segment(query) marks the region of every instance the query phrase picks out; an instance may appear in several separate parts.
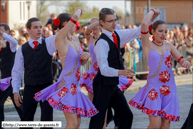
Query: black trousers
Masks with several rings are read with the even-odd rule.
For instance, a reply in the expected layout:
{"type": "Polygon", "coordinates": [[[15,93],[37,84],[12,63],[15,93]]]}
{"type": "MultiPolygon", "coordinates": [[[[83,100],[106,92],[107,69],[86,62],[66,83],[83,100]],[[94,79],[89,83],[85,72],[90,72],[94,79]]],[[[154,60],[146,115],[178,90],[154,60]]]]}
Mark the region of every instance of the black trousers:
{"type": "MultiPolygon", "coordinates": [[[[114,121],[114,123],[117,128],[119,124],[119,119],[116,112],[114,110],[114,115],[113,117],[112,106],[110,105],[108,106],[107,119],[106,124],[108,125],[113,119],[114,121]]],[[[124,94],[124,91],[121,92],[124,94]]]]}
{"type": "Polygon", "coordinates": [[[15,108],[17,111],[20,118],[21,120],[22,118],[21,119],[23,111],[23,106],[22,105],[19,107],[16,106],[14,100],[13,90],[11,84],[5,91],[1,91],[0,89],[0,128],[3,129],[1,125],[1,122],[4,121],[4,104],[8,96],[10,96],[13,103],[15,107],[15,108]]]}
{"type": "MultiPolygon", "coordinates": [[[[31,86],[29,85],[25,85],[23,99],[23,114],[22,121],[33,121],[37,106],[38,102],[34,99],[35,92],[36,93],[47,87],[53,83],[52,82],[42,85],[31,86]]],[[[41,121],[53,121],[53,108],[49,105],[48,101],[43,101],[45,102],[40,101],[41,115],[41,121]]]]}
{"type": "Polygon", "coordinates": [[[111,105],[114,109],[119,119],[119,124],[118,128],[121,129],[131,129],[133,117],[133,115],[123,94],[119,88],[115,85],[103,85],[99,83],[94,82],[93,84],[93,88],[94,94],[93,103],[97,109],[98,109],[99,113],[91,118],[90,122],[89,129],[102,129],[103,125],[104,125],[104,121],[106,113],[106,111],[109,105],[111,105]]]}

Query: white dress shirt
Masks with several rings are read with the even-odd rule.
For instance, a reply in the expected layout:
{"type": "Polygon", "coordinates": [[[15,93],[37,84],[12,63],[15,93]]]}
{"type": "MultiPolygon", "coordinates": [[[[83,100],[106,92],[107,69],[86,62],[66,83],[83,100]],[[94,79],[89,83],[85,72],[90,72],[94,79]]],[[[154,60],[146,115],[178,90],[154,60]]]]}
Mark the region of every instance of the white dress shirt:
{"type": "MultiPolygon", "coordinates": [[[[14,65],[12,71],[12,81],[13,93],[17,92],[18,93],[19,93],[19,89],[21,85],[21,80],[23,76],[24,62],[24,58],[22,52],[22,46],[20,46],[17,51],[16,53],[14,65]]],[[[55,42],[55,36],[57,35],[54,35],[50,37],[45,39],[47,49],[49,54],[52,56],[55,51],[56,51],[55,42]]],[[[30,40],[26,43],[30,43],[29,44],[33,49],[34,47],[33,40],[30,38],[30,40]]],[[[38,45],[43,43],[42,42],[42,41],[40,37],[37,41],[38,41],[38,45]]]]}
{"type": "Polygon", "coordinates": [[[12,36],[5,33],[4,32],[2,36],[5,40],[6,43],[8,41],[10,45],[10,50],[13,52],[15,52],[17,47],[18,41],[12,37],[12,36]]]}
{"type": "MultiPolygon", "coordinates": [[[[104,76],[111,77],[118,77],[118,73],[119,69],[115,69],[109,66],[107,59],[108,58],[109,46],[107,41],[103,39],[99,39],[97,44],[96,44],[94,48],[94,53],[95,51],[97,61],[102,75],[104,76]]],[[[139,28],[133,29],[117,30],[115,30],[119,36],[120,40],[120,46],[121,46],[141,36],[141,26],[137,27],[139,28]]],[[[103,33],[113,41],[112,32],[108,31],[104,29],[103,28],[102,33],[103,33]]]]}

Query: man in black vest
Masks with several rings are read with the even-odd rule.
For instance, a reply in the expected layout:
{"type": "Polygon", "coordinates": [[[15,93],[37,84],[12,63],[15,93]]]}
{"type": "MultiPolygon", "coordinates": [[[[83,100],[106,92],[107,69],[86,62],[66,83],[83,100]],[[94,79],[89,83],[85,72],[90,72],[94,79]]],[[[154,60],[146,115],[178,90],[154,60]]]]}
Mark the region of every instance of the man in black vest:
{"type": "MultiPolygon", "coordinates": [[[[37,107],[37,103],[34,98],[34,94],[43,89],[49,86],[53,83],[52,66],[51,67],[52,61],[52,56],[56,49],[55,44],[54,46],[55,40],[55,36],[53,36],[44,40],[40,38],[42,33],[42,25],[41,21],[37,18],[30,18],[26,24],[27,30],[30,36],[30,40],[18,48],[15,59],[15,61],[12,72],[12,82],[14,97],[15,102],[18,107],[23,103],[23,111],[24,109],[22,121],[33,121],[35,113],[37,107]],[[21,84],[21,80],[23,73],[23,68],[25,69],[24,76],[24,81],[25,85],[23,98],[23,102],[22,103],[21,98],[18,93],[20,84],[21,84]]],[[[41,114],[41,121],[52,121],[53,119],[53,110],[52,108],[47,101],[43,101],[45,102],[40,102],[41,114]]]]}
{"type": "Polygon", "coordinates": [[[121,46],[130,41],[140,36],[141,35],[140,28],[135,29],[115,30],[117,20],[115,12],[111,9],[107,8],[104,8],[100,11],[99,16],[99,22],[103,29],[100,37],[96,43],[94,50],[95,52],[97,61],[99,66],[99,70],[95,78],[94,77],[93,85],[94,97],[93,102],[95,106],[99,111],[99,113],[91,118],[90,124],[89,127],[91,129],[102,129],[104,122],[106,112],[109,104],[113,107],[118,116],[120,121],[118,129],[130,129],[132,125],[132,123],[133,115],[123,94],[120,90],[117,85],[119,82],[119,76],[122,75],[131,77],[135,75],[134,71],[130,69],[126,69],[124,70],[122,58],[120,56],[120,46],[121,46]]]}
{"type": "MultiPolygon", "coordinates": [[[[8,25],[4,23],[3,23],[1,24],[0,25],[0,36],[4,39],[5,43],[6,43],[5,48],[0,48],[0,56],[1,62],[0,66],[1,72],[1,79],[8,78],[6,77],[11,77],[11,72],[14,62],[15,55],[16,49],[18,43],[10,34],[9,36],[10,30],[10,29],[8,25]]],[[[18,107],[15,105],[14,98],[12,91],[13,91],[11,84],[5,91],[1,91],[0,89],[0,128],[2,128],[1,123],[3,120],[4,122],[4,103],[9,95],[12,100],[14,105],[21,119],[22,113],[22,107],[18,107]]]]}

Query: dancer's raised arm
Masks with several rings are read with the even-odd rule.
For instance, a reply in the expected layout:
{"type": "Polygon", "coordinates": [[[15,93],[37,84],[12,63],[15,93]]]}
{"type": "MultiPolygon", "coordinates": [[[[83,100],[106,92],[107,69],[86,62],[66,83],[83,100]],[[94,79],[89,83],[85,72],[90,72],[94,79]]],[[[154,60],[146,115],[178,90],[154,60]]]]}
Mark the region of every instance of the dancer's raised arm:
{"type": "Polygon", "coordinates": [[[87,27],[86,34],[87,45],[89,48],[90,42],[90,41],[93,35],[92,36],[92,32],[93,32],[97,29],[99,29],[97,27],[99,26],[99,22],[98,18],[93,18],[92,20],[91,18],[90,25],[87,27]]]}
{"type": "Polygon", "coordinates": [[[55,40],[55,45],[58,51],[61,52],[60,57],[61,55],[63,56],[67,54],[68,49],[67,45],[68,46],[67,38],[66,38],[68,34],[68,33],[75,24],[77,20],[78,20],[82,13],[82,9],[81,8],[77,8],[73,15],[72,16],[71,18],[69,14],[65,14],[65,13],[63,14],[67,16],[68,15],[69,15],[68,18],[64,19],[65,20],[61,19],[64,21],[60,21],[59,19],[55,19],[53,23],[55,23],[53,24],[59,28],[59,29],[62,28],[57,34],[55,40]]]}
{"type": "Polygon", "coordinates": [[[143,51],[144,54],[146,59],[148,60],[148,51],[149,53],[148,49],[149,50],[148,46],[152,46],[150,45],[151,43],[149,39],[149,30],[151,34],[151,30],[148,29],[151,28],[151,24],[149,27],[150,22],[154,20],[160,13],[159,11],[151,9],[147,15],[146,15],[142,21],[141,26],[141,40],[143,51]]]}

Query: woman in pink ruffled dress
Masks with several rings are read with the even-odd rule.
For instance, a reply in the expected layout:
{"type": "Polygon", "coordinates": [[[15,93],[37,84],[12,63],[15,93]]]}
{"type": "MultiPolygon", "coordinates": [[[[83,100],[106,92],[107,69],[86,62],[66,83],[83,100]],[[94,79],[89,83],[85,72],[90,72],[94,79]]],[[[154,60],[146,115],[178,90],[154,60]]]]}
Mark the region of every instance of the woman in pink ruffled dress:
{"type": "MultiPolygon", "coordinates": [[[[89,70],[83,73],[83,74],[80,79],[80,87],[85,87],[88,92],[88,98],[92,101],[94,96],[93,93],[93,80],[96,75],[98,71],[98,64],[96,60],[96,56],[94,52],[94,49],[95,43],[98,39],[100,36],[100,31],[101,29],[99,25],[99,19],[97,18],[92,18],[90,22],[90,24],[87,28],[86,34],[87,44],[89,47],[89,51],[91,58],[91,65],[89,70]]],[[[119,76],[119,82],[118,87],[119,87],[121,91],[126,91],[130,86],[133,82],[133,79],[129,79],[128,77],[124,76],[119,76]]]]}
{"type": "Polygon", "coordinates": [[[129,104],[138,109],[142,110],[143,113],[149,115],[149,119],[150,123],[147,129],[169,129],[170,125],[170,121],[179,121],[179,104],[174,77],[172,69],[172,61],[171,56],[173,56],[178,62],[181,66],[189,69],[191,65],[189,61],[183,58],[181,55],[171,43],[165,42],[166,37],[167,33],[167,26],[165,22],[160,20],[154,22],[150,30],[147,29],[151,19],[158,16],[161,12],[151,9],[149,13],[146,15],[141,24],[141,39],[143,51],[144,55],[148,62],[149,66],[149,72],[147,80],[147,84],[141,89],[139,91],[131,100],[129,104]],[[153,41],[149,41],[149,31],[153,36],[153,41]]]}
{"type": "Polygon", "coordinates": [[[36,101],[48,101],[50,105],[54,108],[63,112],[66,118],[67,122],[66,128],[69,129],[74,129],[79,128],[81,120],[81,116],[84,117],[92,117],[92,116],[97,114],[99,112],[98,111],[86,95],[83,94],[80,90],[79,84],[80,74],[80,66],[85,64],[89,58],[90,54],[82,51],[77,37],[71,35],[75,30],[75,24],[76,22],[79,18],[82,13],[82,11],[79,7],[72,16],[72,18],[70,14],[64,13],[60,14],[57,19],[56,18],[53,22],[55,26],[53,29],[57,29],[57,28],[61,29],[56,35],[55,41],[55,45],[58,51],[62,65],[63,69],[57,82],[54,84],[50,86],[35,94],[35,97],[36,101]]]}

